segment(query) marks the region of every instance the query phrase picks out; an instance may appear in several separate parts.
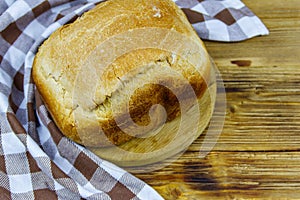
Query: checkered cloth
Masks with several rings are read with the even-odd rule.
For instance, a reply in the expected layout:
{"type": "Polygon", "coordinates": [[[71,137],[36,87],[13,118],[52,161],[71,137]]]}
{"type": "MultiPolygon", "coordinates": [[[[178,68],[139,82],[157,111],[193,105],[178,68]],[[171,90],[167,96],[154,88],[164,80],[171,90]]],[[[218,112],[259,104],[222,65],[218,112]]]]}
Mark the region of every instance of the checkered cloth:
{"type": "MultiPolygon", "coordinates": [[[[122,169],[96,156],[88,150],[74,143],[63,136],[51,119],[32,81],[31,74],[31,69],[34,57],[38,47],[51,33],[59,27],[74,20],[84,12],[94,7],[100,0],[78,0],[74,1],[64,0],[0,0],[0,95],[0,199],[125,199],[162,199],[151,187],[122,169]]],[[[267,30],[261,22],[242,2],[235,0],[213,1],[179,0],[175,1],[184,11],[195,28],[203,39],[226,41],[240,41],[258,35],[268,34],[267,30]]]]}
{"type": "Polygon", "coordinates": [[[178,6],[182,8],[186,15],[188,16],[189,20],[199,35],[202,39],[226,42],[233,42],[240,41],[251,38],[255,36],[262,35],[268,35],[269,31],[255,14],[239,0],[178,0],[174,2],[176,2],[178,6]]]}

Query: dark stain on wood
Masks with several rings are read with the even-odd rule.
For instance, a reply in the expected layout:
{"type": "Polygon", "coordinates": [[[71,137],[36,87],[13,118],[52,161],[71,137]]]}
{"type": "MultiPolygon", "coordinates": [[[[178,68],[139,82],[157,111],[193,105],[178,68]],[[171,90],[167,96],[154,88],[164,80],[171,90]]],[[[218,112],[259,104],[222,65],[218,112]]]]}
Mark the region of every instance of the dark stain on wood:
{"type": "Polygon", "coordinates": [[[218,186],[218,182],[208,174],[207,173],[203,173],[203,168],[209,168],[213,167],[208,164],[204,163],[201,163],[205,165],[195,165],[194,163],[190,163],[188,162],[183,166],[183,170],[185,173],[183,178],[186,183],[190,183],[187,185],[194,190],[206,190],[213,191],[218,190],[221,188],[218,186]]]}
{"type": "Polygon", "coordinates": [[[229,108],[231,113],[234,114],[236,111],[237,107],[235,105],[231,105],[233,106],[229,106],[231,107],[229,108]]]}
{"type": "Polygon", "coordinates": [[[188,186],[194,190],[200,190],[211,191],[220,190],[220,188],[217,182],[210,178],[205,176],[204,174],[195,174],[195,176],[191,175],[189,176],[185,176],[184,180],[188,183],[188,186]]]}
{"type": "Polygon", "coordinates": [[[251,66],[252,62],[251,60],[234,60],[230,62],[233,64],[235,64],[240,67],[247,67],[251,66]]]}

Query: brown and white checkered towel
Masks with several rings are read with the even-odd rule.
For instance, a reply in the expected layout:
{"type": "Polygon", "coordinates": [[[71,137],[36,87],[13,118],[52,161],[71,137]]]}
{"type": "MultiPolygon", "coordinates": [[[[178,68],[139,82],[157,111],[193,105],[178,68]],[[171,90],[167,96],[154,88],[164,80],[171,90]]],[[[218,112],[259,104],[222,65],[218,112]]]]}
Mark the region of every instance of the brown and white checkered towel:
{"type": "MultiPolygon", "coordinates": [[[[52,121],[35,88],[31,78],[31,66],[38,47],[54,30],[66,23],[72,21],[83,13],[102,1],[100,0],[5,0],[0,0],[0,126],[0,199],[125,199],[163,199],[150,186],[118,167],[96,156],[86,149],[74,143],[63,136],[52,121]]],[[[204,39],[223,41],[239,41],[259,35],[267,35],[268,31],[258,18],[239,0],[208,1],[192,0],[177,0],[176,2],[184,11],[199,34],[204,39]]]]}

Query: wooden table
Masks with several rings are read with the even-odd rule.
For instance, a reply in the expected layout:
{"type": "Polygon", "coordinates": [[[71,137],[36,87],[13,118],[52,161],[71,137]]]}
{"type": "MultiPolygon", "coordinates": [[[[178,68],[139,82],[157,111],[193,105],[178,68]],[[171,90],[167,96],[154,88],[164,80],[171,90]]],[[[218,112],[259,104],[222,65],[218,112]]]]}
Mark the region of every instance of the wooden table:
{"type": "Polygon", "coordinates": [[[243,0],[245,4],[262,19],[270,31],[270,36],[257,37],[240,43],[231,43],[205,42],[209,53],[215,61],[223,77],[227,93],[227,110],[224,128],[218,142],[211,153],[203,159],[197,158],[203,137],[202,136],[175,162],[169,166],[154,172],[146,174],[134,174],[152,186],[166,199],[293,199],[300,199],[300,0],[243,0]],[[238,66],[240,60],[251,62],[251,66],[238,66]]]}

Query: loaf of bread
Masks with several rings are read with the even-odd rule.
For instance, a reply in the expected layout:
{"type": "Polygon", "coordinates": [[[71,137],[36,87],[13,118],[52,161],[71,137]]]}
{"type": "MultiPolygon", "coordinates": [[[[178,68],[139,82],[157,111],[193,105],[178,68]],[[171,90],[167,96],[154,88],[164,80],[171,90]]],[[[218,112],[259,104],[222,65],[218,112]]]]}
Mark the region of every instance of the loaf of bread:
{"type": "Polygon", "coordinates": [[[184,93],[191,86],[197,99],[201,98],[207,88],[207,83],[210,75],[210,60],[203,44],[180,8],[171,0],[109,0],[99,4],[72,23],[63,26],[54,32],[40,47],[34,61],[32,75],[37,88],[54,121],[63,134],[76,142],[87,146],[98,147],[123,144],[134,138],[148,133],[135,132],[133,128],[147,126],[153,120],[149,115],[149,111],[158,119],[163,118],[161,111],[156,111],[153,105],[160,104],[165,108],[166,121],[170,122],[181,115],[179,94],[187,101],[190,97],[184,93]],[[185,51],[177,55],[174,49],[178,45],[177,52],[189,39],[199,49],[195,52],[184,47],[185,51]],[[187,82],[181,82],[174,79],[176,73],[184,77],[187,82]],[[195,66],[195,62],[191,60],[196,56],[199,60],[199,66],[195,66]],[[183,37],[171,38],[172,44],[169,37],[176,34],[183,37]],[[177,89],[177,93],[172,92],[171,86],[177,89]],[[114,58],[107,58],[112,56],[112,52],[115,52],[114,58]],[[123,129],[134,132],[129,134],[123,129]],[[100,129],[104,134],[98,134],[100,129]],[[136,44],[138,40],[142,44],[136,44]],[[166,49],[169,45],[170,50],[166,49]]]}

